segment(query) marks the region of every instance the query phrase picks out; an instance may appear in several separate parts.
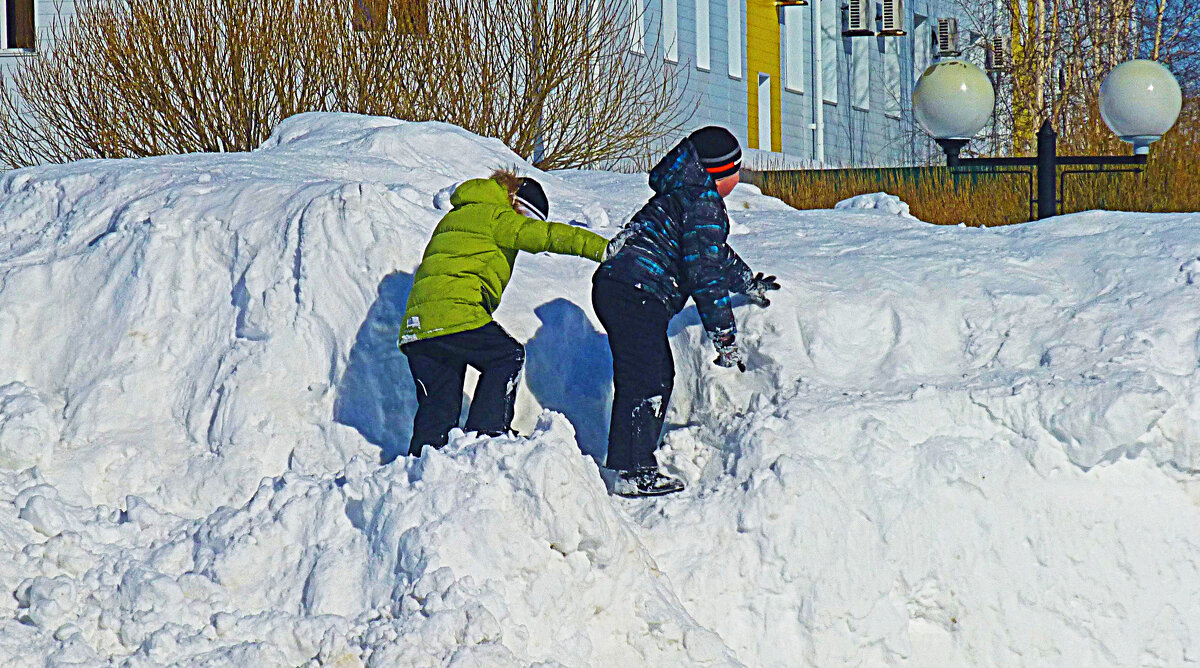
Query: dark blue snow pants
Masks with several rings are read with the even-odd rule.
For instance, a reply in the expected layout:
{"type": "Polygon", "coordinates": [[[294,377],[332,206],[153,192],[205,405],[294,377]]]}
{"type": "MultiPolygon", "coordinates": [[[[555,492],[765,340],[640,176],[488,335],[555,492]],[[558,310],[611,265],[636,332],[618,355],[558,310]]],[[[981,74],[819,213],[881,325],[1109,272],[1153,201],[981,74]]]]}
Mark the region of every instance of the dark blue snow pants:
{"type": "Polygon", "coordinates": [[[629,471],[639,468],[656,466],[654,452],[658,445],[674,382],[674,363],[667,335],[668,324],[673,314],[665,304],[648,293],[621,282],[603,278],[594,279],[592,298],[595,311],[606,331],[613,358],[614,376],[614,390],[606,465],[610,469],[629,471]]]}
{"type": "Polygon", "coordinates": [[[499,435],[511,429],[519,376],[525,360],[525,348],[494,322],[478,328],[403,344],[401,349],[407,357],[416,388],[418,402],[409,455],[420,456],[423,446],[428,445],[439,448],[447,444],[449,431],[458,425],[461,408],[466,369],[468,365],[478,370],[480,374],[464,429],[492,435],[499,435]]]}

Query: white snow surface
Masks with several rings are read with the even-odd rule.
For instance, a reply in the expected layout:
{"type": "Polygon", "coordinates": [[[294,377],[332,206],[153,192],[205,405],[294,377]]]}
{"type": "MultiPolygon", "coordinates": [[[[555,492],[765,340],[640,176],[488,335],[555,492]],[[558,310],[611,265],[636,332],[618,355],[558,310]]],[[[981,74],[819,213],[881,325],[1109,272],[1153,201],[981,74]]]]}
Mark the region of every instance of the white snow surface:
{"type": "Polygon", "coordinates": [[[911,214],[909,205],[899,197],[882,192],[858,195],[835,203],[835,209],[841,210],[850,209],[876,209],[908,218],[915,219],[911,214]]]}
{"type": "Polygon", "coordinates": [[[739,254],[784,285],[767,310],[735,301],[747,372],[718,368],[692,306],[671,324],[677,375],[660,462],[690,483],[680,495],[649,500],[612,498],[601,480],[611,373],[607,344],[588,301],[592,263],[572,257],[523,256],[496,319],[529,348],[516,425],[527,436],[489,439],[456,432],[446,449],[379,465],[406,447],[414,403],[412,381],[395,341],[411,277],[451,185],[514,164],[543,181],[555,220],[575,219],[610,235],[650,194],[643,177],[597,172],[537,173],[499,143],[444,124],[311,113],[289,119],[253,153],[84,162],[0,174],[0,666],[590,666],[594,665],[785,666],[1179,666],[1200,663],[1200,216],[1091,212],[1005,228],[936,227],[898,214],[883,196],[869,208],[798,212],[743,185],[728,199],[739,254]]]}

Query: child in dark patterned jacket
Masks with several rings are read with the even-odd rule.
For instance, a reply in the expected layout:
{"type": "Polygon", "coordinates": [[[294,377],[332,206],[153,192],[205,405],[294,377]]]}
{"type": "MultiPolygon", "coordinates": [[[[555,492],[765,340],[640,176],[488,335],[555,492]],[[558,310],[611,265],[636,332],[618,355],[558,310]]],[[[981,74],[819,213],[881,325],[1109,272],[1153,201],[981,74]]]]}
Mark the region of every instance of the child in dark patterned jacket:
{"type": "Polygon", "coordinates": [[[667,325],[691,297],[718,354],[715,364],[746,370],[736,342],[736,326],[730,301],[730,293],[743,293],[760,306],[770,305],[765,293],[780,287],[773,276],[754,275],[744,261],[728,246],[729,220],[723,199],[739,181],[741,150],[735,137],[725,128],[710,126],[697,130],[671,150],[650,172],[649,183],[655,194],[608,246],[608,259],[600,265],[593,278],[593,306],[607,332],[614,363],[614,392],[606,466],[616,472],[615,493],[625,496],[650,496],[682,491],[683,482],[659,471],[654,457],[673,386],[674,364],[667,336],[667,325]]]}

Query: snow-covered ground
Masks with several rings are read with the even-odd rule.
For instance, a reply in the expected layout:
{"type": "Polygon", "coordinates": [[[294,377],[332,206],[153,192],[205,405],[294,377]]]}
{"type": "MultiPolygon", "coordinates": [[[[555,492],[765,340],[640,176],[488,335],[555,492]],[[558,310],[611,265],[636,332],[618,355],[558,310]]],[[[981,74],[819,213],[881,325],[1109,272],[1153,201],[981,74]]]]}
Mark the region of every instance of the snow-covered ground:
{"type": "MultiPolygon", "coordinates": [[[[593,457],[603,456],[610,375],[607,345],[588,302],[592,264],[575,258],[522,256],[498,318],[530,352],[516,423],[530,437],[487,439],[458,434],[446,450],[378,465],[407,444],[414,398],[395,336],[413,271],[451,185],[521,161],[500,144],[448,126],[341,115],[305,115],[291,119],[256,153],[82,162],[0,175],[0,666],[417,666],[638,665],[1181,666],[1200,659],[1200,216],[1092,212],[1009,228],[936,227],[914,220],[900,202],[874,195],[834,211],[796,211],[741,185],[730,198],[734,247],[755,268],[781,277],[772,307],[736,306],[749,371],[718,369],[691,307],[672,324],[678,374],[662,461],[691,482],[681,496],[633,501],[608,496],[593,457]]],[[[536,173],[544,181],[556,219],[576,219],[609,236],[649,194],[643,177],[595,172],[536,173]]]]}

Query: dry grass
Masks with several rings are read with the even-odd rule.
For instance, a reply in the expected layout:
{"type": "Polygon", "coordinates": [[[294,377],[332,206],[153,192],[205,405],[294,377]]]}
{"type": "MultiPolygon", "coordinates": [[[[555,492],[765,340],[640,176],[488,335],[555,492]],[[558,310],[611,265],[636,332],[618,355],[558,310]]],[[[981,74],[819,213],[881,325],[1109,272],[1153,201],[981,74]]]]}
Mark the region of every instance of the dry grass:
{"type": "MultiPolygon", "coordinates": [[[[1191,101],[1174,129],[1152,147],[1147,167],[1143,174],[1106,176],[1089,175],[1069,176],[1062,210],[1068,212],[1095,209],[1156,212],[1200,212],[1200,101],[1191,101]]],[[[1130,154],[1128,146],[1114,137],[1100,119],[1098,113],[1094,113],[1091,121],[1074,134],[1060,138],[1059,152],[1063,154],[1130,154]]]]}
{"type": "Polygon", "coordinates": [[[938,224],[999,225],[1023,222],[1028,219],[1027,186],[1024,176],[1015,176],[1009,179],[998,177],[953,177],[947,170],[930,168],[923,170],[813,170],[794,172],[766,172],[755,175],[754,180],[766,194],[776,197],[799,209],[832,209],[837,202],[858,195],[883,191],[899,197],[910,205],[911,212],[922,220],[938,224]]]}
{"type": "MultiPolygon", "coordinates": [[[[1003,225],[1028,221],[1028,184],[1026,176],[952,176],[943,168],[896,170],[824,170],[765,172],[754,175],[754,180],[767,195],[778,197],[798,209],[832,208],[838,201],[857,195],[882,191],[901,197],[917,217],[934,224],[1003,225]]],[[[1068,175],[1061,213],[1098,209],[1158,212],[1200,212],[1200,103],[1190,103],[1174,129],[1152,148],[1148,166],[1144,174],[1092,175],[1068,175]]],[[[1112,136],[1096,113],[1093,120],[1074,132],[1060,138],[1059,151],[1061,155],[1105,154],[1129,155],[1129,147],[1112,136]]]]}

